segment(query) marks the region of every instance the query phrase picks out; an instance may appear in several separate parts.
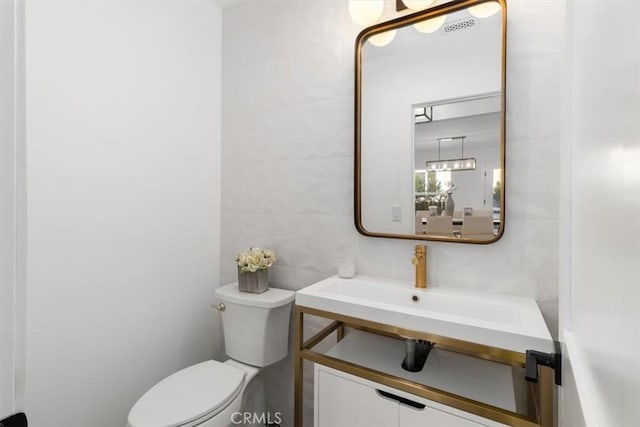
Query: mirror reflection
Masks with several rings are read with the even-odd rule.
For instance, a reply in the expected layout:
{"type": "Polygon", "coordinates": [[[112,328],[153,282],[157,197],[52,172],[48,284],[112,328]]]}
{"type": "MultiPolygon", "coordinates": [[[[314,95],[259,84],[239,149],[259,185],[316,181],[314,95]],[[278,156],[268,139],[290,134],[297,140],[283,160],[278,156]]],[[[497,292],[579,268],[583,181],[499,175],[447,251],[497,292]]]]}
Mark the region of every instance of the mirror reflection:
{"type": "Polygon", "coordinates": [[[494,241],[502,234],[504,227],[504,185],[503,36],[503,17],[501,12],[481,17],[454,5],[435,13],[424,12],[420,19],[405,23],[399,22],[381,31],[364,31],[359,40],[356,94],[359,132],[355,140],[359,174],[356,178],[356,223],[360,232],[372,236],[482,243],[494,241]],[[394,38],[383,46],[376,41],[387,32],[394,32],[394,38]]]}
{"type": "Polygon", "coordinates": [[[461,237],[476,239],[492,239],[497,233],[500,225],[501,195],[500,141],[501,97],[499,92],[475,97],[434,104],[419,105],[414,107],[415,123],[413,132],[415,193],[415,234],[428,236],[461,237]]]}

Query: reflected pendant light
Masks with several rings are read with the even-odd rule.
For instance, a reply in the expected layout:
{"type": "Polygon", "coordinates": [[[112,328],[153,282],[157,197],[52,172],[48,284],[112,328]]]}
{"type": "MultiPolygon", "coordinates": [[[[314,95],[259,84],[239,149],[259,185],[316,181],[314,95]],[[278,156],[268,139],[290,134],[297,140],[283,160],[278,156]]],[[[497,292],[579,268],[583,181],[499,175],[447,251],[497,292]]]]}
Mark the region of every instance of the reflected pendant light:
{"type": "Polygon", "coordinates": [[[438,161],[426,161],[426,168],[427,172],[434,171],[434,172],[441,171],[455,171],[476,170],[476,158],[464,158],[464,142],[465,136],[456,136],[458,137],[441,138],[437,139],[438,143],[438,161]],[[441,142],[457,141],[455,140],[461,140],[462,147],[461,150],[461,158],[441,160],[440,155],[441,142]]]}
{"type": "Polygon", "coordinates": [[[432,33],[438,30],[444,23],[446,21],[447,15],[442,15],[423,21],[414,24],[414,28],[421,33],[432,33]]]}
{"type": "Polygon", "coordinates": [[[384,8],[384,0],[349,0],[348,7],[349,13],[353,21],[362,26],[369,26],[376,23],[382,15],[384,8]]]}
{"type": "Polygon", "coordinates": [[[388,31],[382,33],[371,36],[368,40],[372,45],[379,47],[386,46],[394,39],[396,34],[396,29],[388,31]]]}
{"type": "Polygon", "coordinates": [[[478,18],[486,18],[491,16],[500,11],[501,7],[499,3],[494,1],[483,3],[469,8],[469,12],[474,16],[478,18]]]}
{"type": "MultiPolygon", "coordinates": [[[[439,29],[446,20],[446,15],[443,15],[420,22],[416,23],[413,25],[416,30],[421,33],[432,33],[439,29]]],[[[403,4],[409,9],[415,11],[419,11],[424,10],[431,6],[441,2],[436,2],[436,0],[402,0],[403,4]]]]}

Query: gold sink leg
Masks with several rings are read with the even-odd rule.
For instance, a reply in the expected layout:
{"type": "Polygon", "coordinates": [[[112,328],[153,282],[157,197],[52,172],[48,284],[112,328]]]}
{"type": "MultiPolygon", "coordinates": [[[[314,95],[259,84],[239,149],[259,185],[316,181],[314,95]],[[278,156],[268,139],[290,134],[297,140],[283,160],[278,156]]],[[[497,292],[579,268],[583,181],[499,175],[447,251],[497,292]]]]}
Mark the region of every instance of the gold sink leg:
{"type": "Polygon", "coordinates": [[[303,359],[301,355],[303,348],[303,313],[296,305],[294,320],[295,324],[294,329],[294,401],[294,427],[302,427],[303,423],[303,359]]]}

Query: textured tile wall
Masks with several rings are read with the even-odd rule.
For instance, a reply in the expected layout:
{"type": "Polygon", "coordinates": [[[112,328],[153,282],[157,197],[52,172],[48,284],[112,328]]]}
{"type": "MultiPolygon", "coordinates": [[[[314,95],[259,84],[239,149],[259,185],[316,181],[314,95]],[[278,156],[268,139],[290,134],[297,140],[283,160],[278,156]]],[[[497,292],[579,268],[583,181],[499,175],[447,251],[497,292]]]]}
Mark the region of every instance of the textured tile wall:
{"type": "MultiPolygon", "coordinates": [[[[271,1],[248,0],[225,11],[223,29],[223,164],[221,284],[237,279],[233,256],[248,246],[266,246],[277,250],[280,260],[270,272],[272,285],[297,290],[336,273],[337,258],[348,253],[357,258],[358,274],[377,275],[411,280],[413,273],[410,259],[415,242],[372,238],[357,235],[353,223],[353,44],[359,28],[349,20],[346,1],[275,0],[271,1]]],[[[506,233],[496,244],[483,246],[442,243],[429,244],[429,281],[440,286],[475,289],[537,298],[553,333],[557,330],[558,208],[560,85],[564,23],[564,0],[510,0],[508,7],[507,140],[506,233]]],[[[290,422],[292,402],[291,363],[287,360],[267,370],[272,408],[284,411],[285,423],[290,422]]]]}

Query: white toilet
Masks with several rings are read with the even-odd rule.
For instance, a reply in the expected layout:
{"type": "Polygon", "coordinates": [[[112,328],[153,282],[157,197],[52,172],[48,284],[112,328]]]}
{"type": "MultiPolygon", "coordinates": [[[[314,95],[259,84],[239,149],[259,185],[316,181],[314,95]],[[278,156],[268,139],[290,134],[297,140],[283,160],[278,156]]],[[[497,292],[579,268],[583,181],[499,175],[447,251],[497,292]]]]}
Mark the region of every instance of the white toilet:
{"type": "Polygon", "coordinates": [[[286,357],[288,348],[290,309],[295,293],[291,291],[272,288],[261,294],[239,292],[236,282],[216,289],[214,294],[225,306],[220,306],[223,322],[226,354],[231,358],[223,363],[210,360],[186,368],[171,375],[158,383],[149,390],[135,403],[128,416],[128,427],[219,427],[237,424],[241,419],[240,411],[243,393],[260,368],[274,363],[286,357]]]}

